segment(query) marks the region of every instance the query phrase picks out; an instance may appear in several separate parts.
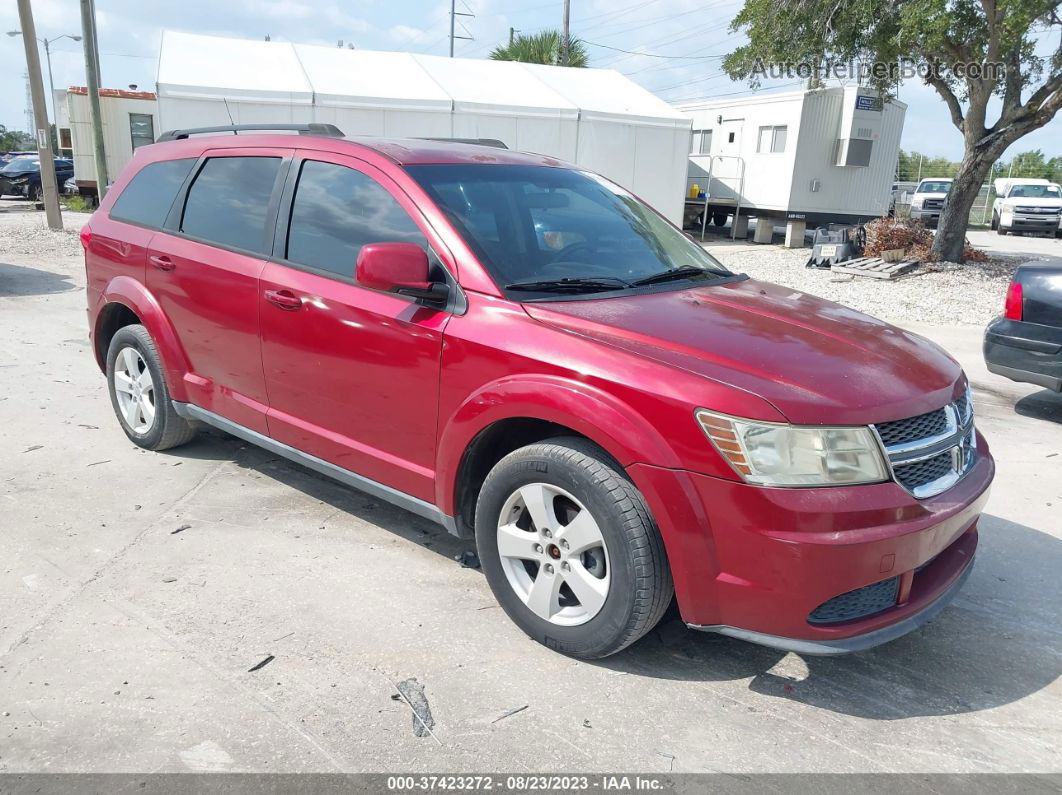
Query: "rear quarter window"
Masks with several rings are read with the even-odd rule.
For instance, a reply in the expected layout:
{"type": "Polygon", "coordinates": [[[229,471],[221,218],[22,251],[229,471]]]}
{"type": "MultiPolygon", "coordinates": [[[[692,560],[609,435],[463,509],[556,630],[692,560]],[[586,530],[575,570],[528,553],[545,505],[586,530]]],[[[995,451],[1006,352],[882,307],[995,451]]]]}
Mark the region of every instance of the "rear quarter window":
{"type": "Polygon", "coordinates": [[[151,163],[140,170],[126,186],[113,205],[110,212],[111,218],[152,227],[162,227],[180,188],[195,162],[194,158],[151,163]]]}

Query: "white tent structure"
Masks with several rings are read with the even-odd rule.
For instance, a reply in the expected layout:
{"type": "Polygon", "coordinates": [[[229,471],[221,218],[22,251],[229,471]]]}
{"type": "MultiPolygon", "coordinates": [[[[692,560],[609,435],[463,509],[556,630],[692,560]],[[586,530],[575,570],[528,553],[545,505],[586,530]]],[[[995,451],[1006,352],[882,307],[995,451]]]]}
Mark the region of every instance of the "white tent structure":
{"type": "Polygon", "coordinates": [[[616,71],[596,69],[575,69],[507,62],[224,38],[167,31],[163,33],[157,82],[161,129],[248,123],[332,123],[351,136],[491,138],[502,140],[509,148],[553,156],[603,174],[637,194],[675,222],[681,221],[691,120],[616,71]]]}

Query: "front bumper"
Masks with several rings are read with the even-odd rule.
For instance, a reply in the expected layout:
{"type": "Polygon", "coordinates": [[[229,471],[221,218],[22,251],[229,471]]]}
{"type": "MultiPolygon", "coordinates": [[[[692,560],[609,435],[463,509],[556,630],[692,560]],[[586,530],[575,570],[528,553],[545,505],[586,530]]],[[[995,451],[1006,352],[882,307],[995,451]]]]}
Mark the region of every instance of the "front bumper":
{"type": "Polygon", "coordinates": [[[978,460],[956,485],[931,499],[916,500],[894,482],[848,487],[794,489],[764,488],[692,473],[635,465],[628,470],[645,495],[663,532],[683,620],[691,626],[803,653],[832,654],[863,649],[894,639],[933,618],[956,592],[969,572],[977,546],[977,525],[994,473],[994,464],[983,438],[977,435],[978,460]],[[897,584],[895,602],[871,614],[831,623],[812,623],[808,618],[821,606],[849,593],[893,579],[897,584]]]}
{"type": "Polygon", "coordinates": [[[1058,215],[1024,215],[1016,213],[1012,215],[1001,216],[999,224],[1002,229],[1009,231],[1023,231],[1053,234],[1060,229],[1060,220],[1058,215]]]}
{"type": "Polygon", "coordinates": [[[992,321],[986,329],[983,348],[984,357],[989,371],[1016,381],[1030,383],[1056,391],[1062,392],[1062,329],[1037,324],[1011,320],[1001,317],[992,321]]]}
{"type": "Polygon", "coordinates": [[[919,209],[912,208],[910,211],[911,220],[922,221],[928,225],[933,225],[937,224],[942,213],[942,209],[935,208],[919,209]]]}

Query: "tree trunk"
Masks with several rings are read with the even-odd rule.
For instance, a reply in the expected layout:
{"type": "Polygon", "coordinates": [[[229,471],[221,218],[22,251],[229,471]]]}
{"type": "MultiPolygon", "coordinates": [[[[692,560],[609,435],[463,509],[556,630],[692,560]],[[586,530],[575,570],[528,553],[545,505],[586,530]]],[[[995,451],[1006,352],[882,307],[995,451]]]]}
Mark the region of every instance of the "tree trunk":
{"type": "Polygon", "coordinates": [[[981,153],[968,153],[965,156],[955,177],[942,214],[939,221],[932,249],[938,260],[963,263],[963,254],[969,215],[986,175],[993,164],[993,159],[981,153]]]}

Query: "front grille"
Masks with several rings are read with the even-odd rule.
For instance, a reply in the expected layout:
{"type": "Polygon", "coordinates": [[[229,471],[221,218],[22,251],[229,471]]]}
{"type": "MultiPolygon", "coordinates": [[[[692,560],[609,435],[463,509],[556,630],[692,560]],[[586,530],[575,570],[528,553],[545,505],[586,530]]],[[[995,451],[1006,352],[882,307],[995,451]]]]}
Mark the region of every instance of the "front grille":
{"type": "Polygon", "coordinates": [[[924,201],[923,206],[924,209],[942,209],[944,201],[941,199],[928,199],[924,201]]]}
{"type": "Polygon", "coordinates": [[[876,427],[883,443],[886,448],[896,445],[904,444],[942,434],[947,430],[947,418],[944,408],[906,419],[878,424],[876,427]]]}
{"type": "Polygon", "coordinates": [[[955,401],[940,409],[905,419],[877,424],[873,427],[880,439],[896,481],[917,499],[924,499],[940,493],[954,485],[972,466],[976,457],[976,439],[973,424],[973,407],[968,390],[955,401]]]}
{"type": "Polygon", "coordinates": [[[863,618],[883,611],[895,606],[898,595],[900,576],[886,580],[854,590],[828,600],[812,611],[808,617],[808,622],[814,624],[831,624],[863,618]]]}
{"type": "Polygon", "coordinates": [[[897,481],[908,490],[912,491],[947,475],[952,472],[953,468],[952,452],[948,450],[931,458],[908,464],[894,466],[894,471],[897,481]]]}
{"type": "Polygon", "coordinates": [[[1049,215],[1057,215],[1059,212],[1059,208],[1026,206],[1019,206],[1015,208],[1015,212],[1027,214],[1049,215]]]}

